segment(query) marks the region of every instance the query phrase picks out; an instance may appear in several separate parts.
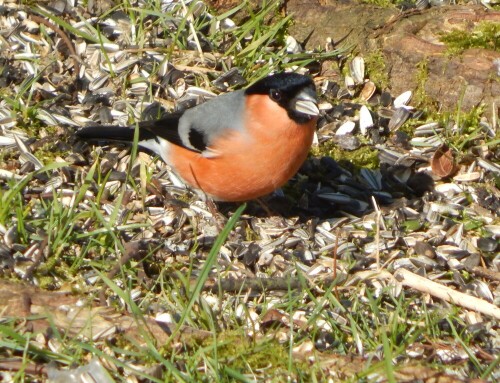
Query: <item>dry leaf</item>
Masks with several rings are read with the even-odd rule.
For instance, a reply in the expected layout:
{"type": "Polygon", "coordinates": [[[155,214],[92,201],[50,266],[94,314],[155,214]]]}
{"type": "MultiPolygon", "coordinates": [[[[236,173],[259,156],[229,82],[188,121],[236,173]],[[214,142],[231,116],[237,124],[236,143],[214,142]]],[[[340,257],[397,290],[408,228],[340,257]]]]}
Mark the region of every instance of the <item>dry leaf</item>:
{"type": "Polygon", "coordinates": [[[286,325],[288,324],[283,321],[286,317],[286,315],[280,311],[276,309],[269,309],[264,315],[261,320],[262,326],[265,327],[269,327],[275,324],[286,325]]]}
{"type": "Polygon", "coordinates": [[[446,178],[451,176],[456,173],[459,167],[456,166],[454,156],[452,151],[446,144],[442,144],[436,151],[433,156],[431,162],[431,166],[433,173],[437,176],[441,178],[446,178]]]}

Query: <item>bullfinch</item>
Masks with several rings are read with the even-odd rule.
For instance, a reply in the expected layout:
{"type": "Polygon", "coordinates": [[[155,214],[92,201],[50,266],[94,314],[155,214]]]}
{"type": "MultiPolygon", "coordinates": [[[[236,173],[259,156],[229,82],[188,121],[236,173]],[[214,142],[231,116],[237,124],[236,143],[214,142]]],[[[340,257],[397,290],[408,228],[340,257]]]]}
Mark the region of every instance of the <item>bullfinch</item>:
{"type": "MultiPolygon", "coordinates": [[[[139,146],[150,150],[159,155],[185,183],[213,200],[234,202],[251,200],[269,194],[284,184],[294,175],[305,160],[312,143],[319,113],[315,84],[309,77],[294,73],[278,73],[259,80],[247,88],[224,94],[185,111],[168,114],[156,121],[144,121],[139,123],[139,146]]],[[[135,127],[92,126],[82,128],[76,133],[79,138],[88,140],[133,141],[135,127]]]]}

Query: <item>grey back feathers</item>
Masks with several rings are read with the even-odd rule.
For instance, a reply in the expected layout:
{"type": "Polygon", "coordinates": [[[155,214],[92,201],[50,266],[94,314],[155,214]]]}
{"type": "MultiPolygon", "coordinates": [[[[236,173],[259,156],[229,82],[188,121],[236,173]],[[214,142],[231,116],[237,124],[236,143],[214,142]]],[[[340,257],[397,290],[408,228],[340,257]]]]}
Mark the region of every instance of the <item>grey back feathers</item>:
{"type": "Polygon", "coordinates": [[[216,137],[220,136],[223,131],[229,129],[243,131],[245,100],[244,90],[239,90],[219,96],[195,107],[195,108],[186,110],[179,121],[178,132],[180,139],[185,147],[193,150],[202,151],[211,145],[216,137]]]}

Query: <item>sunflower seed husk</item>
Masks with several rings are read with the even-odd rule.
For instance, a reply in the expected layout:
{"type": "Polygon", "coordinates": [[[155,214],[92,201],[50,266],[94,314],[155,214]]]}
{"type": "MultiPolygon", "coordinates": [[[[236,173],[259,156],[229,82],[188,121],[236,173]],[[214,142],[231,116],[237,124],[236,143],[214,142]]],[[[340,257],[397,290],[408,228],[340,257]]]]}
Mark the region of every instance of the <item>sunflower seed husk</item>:
{"type": "Polygon", "coordinates": [[[412,96],[412,92],[411,91],[408,91],[404,92],[395,98],[393,104],[395,109],[403,108],[408,105],[408,103],[410,100],[412,96]]]}
{"type": "Polygon", "coordinates": [[[355,84],[362,84],[364,81],[365,67],[363,58],[359,56],[355,56],[357,57],[354,57],[349,66],[351,75],[353,80],[355,84]]]}
{"type": "Polygon", "coordinates": [[[410,114],[409,110],[403,107],[400,107],[396,109],[394,113],[390,119],[388,129],[393,132],[399,129],[408,119],[410,115],[410,114]]]}

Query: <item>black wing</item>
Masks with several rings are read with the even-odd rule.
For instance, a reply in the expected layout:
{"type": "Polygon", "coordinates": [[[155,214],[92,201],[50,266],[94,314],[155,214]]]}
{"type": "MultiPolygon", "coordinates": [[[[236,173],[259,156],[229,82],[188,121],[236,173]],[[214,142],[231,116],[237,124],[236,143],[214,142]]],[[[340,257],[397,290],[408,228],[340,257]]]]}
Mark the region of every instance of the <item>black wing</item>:
{"type": "Polygon", "coordinates": [[[142,140],[142,136],[144,135],[145,139],[156,139],[156,137],[160,137],[170,142],[179,146],[186,147],[179,134],[179,121],[183,113],[184,112],[175,112],[173,113],[166,114],[157,120],[147,121],[143,121],[139,123],[140,140],[142,140]]]}

